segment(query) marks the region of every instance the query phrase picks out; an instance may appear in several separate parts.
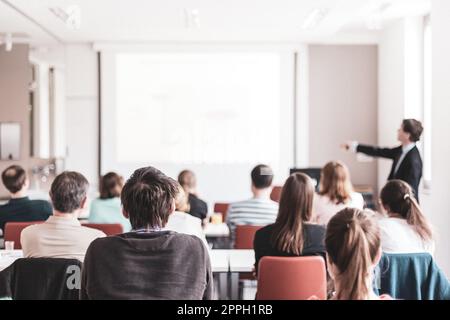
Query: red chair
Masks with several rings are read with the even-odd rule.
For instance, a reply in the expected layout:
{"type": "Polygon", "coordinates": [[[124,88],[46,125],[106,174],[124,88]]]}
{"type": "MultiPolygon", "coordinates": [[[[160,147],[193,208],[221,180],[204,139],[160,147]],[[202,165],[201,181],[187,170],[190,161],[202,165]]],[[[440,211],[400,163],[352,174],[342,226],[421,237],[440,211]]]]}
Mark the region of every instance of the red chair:
{"type": "Polygon", "coordinates": [[[326,296],[327,284],[325,262],[323,258],[318,256],[304,257],[271,257],[267,256],[262,258],[259,263],[257,291],[256,300],[306,300],[313,297],[320,300],[326,300],[326,296]]]}
{"type": "Polygon", "coordinates": [[[221,213],[224,223],[226,220],[227,214],[229,206],[229,203],[215,203],[214,206],[214,212],[217,213],[221,213]]]}
{"type": "Polygon", "coordinates": [[[93,228],[104,232],[107,236],[120,234],[123,233],[123,226],[120,224],[104,224],[86,223],[81,224],[86,227],[93,228]]]}
{"type": "Polygon", "coordinates": [[[32,222],[8,222],[5,224],[4,231],[4,241],[14,241],[14,249],[18,250],[22,249],[20,239],[21,234],[22,230],[29,226],[42,223],[45,221],[34,221],[32,222]]]}
{"type": "Polygon", "coordinates": [[[281,193],[282,189],[282,186],[274,186],[272,190],[270,195],[270,199],[276,202],[279,202],[280,200],[281,193]]]}
{"type": "Polygon", "coordinates": [[[264,226],[242,225],[237,225],[235,231],[235,239],[234,248],[237,249],[253,249],[253,242],[256,232],[264,226]]]}

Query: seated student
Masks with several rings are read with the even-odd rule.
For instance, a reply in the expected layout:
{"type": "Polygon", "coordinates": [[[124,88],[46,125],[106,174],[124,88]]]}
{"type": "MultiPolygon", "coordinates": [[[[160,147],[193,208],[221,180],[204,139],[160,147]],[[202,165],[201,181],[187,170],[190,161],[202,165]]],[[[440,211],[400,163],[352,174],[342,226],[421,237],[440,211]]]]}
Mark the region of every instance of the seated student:
{"type": "Polygon", "coordinates": [[[313,210],[314,220],[319,224],[326,225],[331,218],[339,211],[347,207],[352,207],[360,209],[363,209],[364,205],[364,201],[362,195],[353,191],[353,187],[351,182],[349,170],[342,162],[328,162],[321,171],[320,189],[319,193],[315,195],[313,203],[313,210]]]}
{"type": "Polygon", "coordinates": [[[24,229],[21,234],[21,243],[24,257],[31,257],[35,258],[39,257],[77,259],[83,261],[87,248],[94,239],[106,236],[103,232],[95,229],[82,226],[78,220],[79,215],[86,209],[87,197],[87,193],[89,185],[85,177],[80,173],[66,171],[57,176],[51,185],[50,196],[54,210],[53,215],[48,218],[44,223],[30,226],[24,229]]]}
{"type": "Polygon", "coordinates": [[[199,198],[197,194],[197,183],[195,174],[189,170],[183,170],[178,177],[178,181],[188,195],[190,209],[188,213],[195,217],[196,217],[202,220],[207,217],[208,210],[207,203],[199,198]]]}
{"type": "Polygon", "coordinates": [[[377,296],[374,292],[372,284],[373,280],[374,270],[381,258],[380,233],[378,225],[373,212],[366,210],[361,210],[354,208],[346,208],[335,215],[328,223],[325,242],[327,253],[328,270],[331,278],[334,280],[334,285],[335,291],[332,298],[334,300],[391,300],[390,296],[377,296]]]}
{"type": "Polygon", "coordinates": [[[407,183],[400,180],[391,180],[385,185],[381,191],[380,198],[382,205],[387,212],[388,217],[384,217],[379,220],[381,232],[381,243],[383,252],[390,253],[410,253],[427,252],[434,255],[434,242],[431,227],[421,210],[418,203],[414,197],[412,188],[407,183]]]}
{"type": "Polygon", "coordinates": [[[132,232],[95,240],[88,249],[83,267],[80,297],[84,299],[191,299],[212,299],[212,285],[213,281],[208,251],[203,243],[198,237],[165,230],[169,216],[175,209],[174,200],[178,191],[177,182],[153,167],[147,167],[136,170],[125,184],[121,194],[124,215],[130,219],[133,228],[132,232]]]}
{"type": "Polygon", "coordinates": [[[5,204],[0,206],[0,229],[4,230],[4,227],[7,222],[17,222],[44,221],[52,214],[52,207],[48,201],[42,200],[30,200],[27,195],[27,193],[29,186],[29,180],[24,169],[16,164],[5,169],[2,174],[2,182],[10,194],[10,200],[5,204]]]}
{"type": "Polygon", "coordinates": [[[188,198],[183,188],[179,184],[178,189],[178,193],[175,199],[175,210],[169,217],[166,229],[177,232],[196,236],[202,240],[206,246],[208,246],[205,235],[203,231],[202,225],[202,221],[198,218],[188,214],[189,208],[188,198]]]}
{"type": "Polygon", "coordinates": [[[230,228],[231,233],[233,236],[236,225],[259,225],[264,226],[275,222],[277,217],[278,203],[270,199],[270,194],[272,189],[273,173],[272,169],[266,165],[257,165],[251,172],[251,190],[253,194],[252,198],[247,200],[230,204],[227,215],[226,221],[230,228]]]}
{"type": "Polygon", "coordinates": [[[93,200],[91,204],[89,219],[90,223],[113,224],[117,223],[122,225],[124,232],[127,232],[131,230],[130,221],[123,216],[120,201],[120,194],[123,187],[123,178],[116,173],[110,172],[102,177],[100,183],[100,198],[93,200]]]}
{"type": "Polygon", "coordinates": [[[325,249],[324,245],[325,227],[311,222],[312,214],[312,204],[314,192],[314,187],[310,178],[302,173],[294,173],[288,178],[283,187],[281,194],[278,215],[275,223],[267,226],[257,231],[254,240],[255,262],[255,270],[257,270],[259,261],[263,256],[303,256],[320,255],[325,258],[325,249]]]}

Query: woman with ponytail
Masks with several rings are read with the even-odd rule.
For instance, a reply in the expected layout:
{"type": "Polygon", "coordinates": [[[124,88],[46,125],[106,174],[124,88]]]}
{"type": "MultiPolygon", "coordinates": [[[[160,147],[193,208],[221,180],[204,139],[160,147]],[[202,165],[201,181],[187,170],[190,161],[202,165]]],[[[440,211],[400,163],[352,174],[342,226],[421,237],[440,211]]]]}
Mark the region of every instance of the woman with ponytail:
{"type": "Polygon", "coordinates": [[[330,276],[334,281],[334,285],[335,291],[332,299],[339,300],[366,300],[393,299],[387,296],[378,297],[374,292],[372,284],[373,280],[374,269],[381,257],[380,236],[379,228],[372,212],[370,211],[353,208],[346,208],[336,214],[328,223],[325,242],[327,253],[328,269],[330,276]]]}
{"type": "Polygon", "coordinates": [[[286,181],[283,187],[280,198],[278,215],[275,223],[267,226],[257,231],[254,239],[255,261],[255,269],[257,269],[259,261],[263,256],[289,256],[320,255],[325,258],[325,249],[324,245],[325,227],[312,223],[312,205],[314,194],[314,187],[310,178],[304,174],[300,173],[293,173],[286,181]]]}
{"type": "Polygon", "coordinates": [[[391,180],[382,188],[380,196],[381,204],[387,213],[387,217],[383,217],[379,222],[381,233],[381,243],[383,251],[389,253],[408,253],[427,252],[434,255],[434,244],[432,230],[430,225],[422,212],[418,203],[414,197],[412,189],[408,184],[400,180],[391,180]]]}

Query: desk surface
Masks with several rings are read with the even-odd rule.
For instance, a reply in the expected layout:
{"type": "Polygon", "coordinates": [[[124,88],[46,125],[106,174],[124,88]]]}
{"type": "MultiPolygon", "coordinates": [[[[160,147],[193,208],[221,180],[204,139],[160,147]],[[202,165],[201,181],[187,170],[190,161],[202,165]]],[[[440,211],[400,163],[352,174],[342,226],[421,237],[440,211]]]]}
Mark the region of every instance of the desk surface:
{"type": "MultiPolygon", "coordinates": [[[[233,249],[231,250],[209,250],[212,269],[213,272],[250,272],[253,270],[254,262],[254,250],[241,250],[233,249]]],[[[14,250],[12,251],[0,250],[0,271],[6,268],[16,260],[23,257],[22,250],[14,250]]]]}

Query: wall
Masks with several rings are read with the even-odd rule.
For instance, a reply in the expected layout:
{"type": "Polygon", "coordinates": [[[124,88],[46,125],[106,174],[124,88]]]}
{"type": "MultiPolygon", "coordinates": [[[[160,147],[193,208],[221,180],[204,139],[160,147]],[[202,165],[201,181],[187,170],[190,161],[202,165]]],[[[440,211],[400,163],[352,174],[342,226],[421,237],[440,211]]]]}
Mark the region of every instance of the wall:
{"type": "MultiPolygon", "coordinates": [[[[30,171],[32,166],[45,164],[47,160],[34,159],[30,157],[30,125],[28,105],[28,90],[31,77],[29,66],[28,54],[29,50],[28,45],[20,44],[15,44],[10,52],[5,51],[4,46],[0,44],[0,122],[19,122],[21,126],[21,152],[19,161],[0,161],[0,173],[7,167],[13,164],[17,164],[21,165],[30,171]]],[[[0,198],[6,197],[9,193],[0,182],[0,198]]],[[[49,187],[44,185],[44,188],[49,187]]]]}
{"type": "Polygon", "coordinates": [[[65,50],[66,74],[66,134],[67,146],[65,167],[69,170],[74,170],[83,173],[91,183],[91,191],[97,190],[98,180],[98,76],[97,55],[90,45],[67,45],[65,50]]]}
{"type": "Polygon", "coordinates": [[[448,33],[450,29],[450,20],[447,18],[450,11],[450,1],[446,0],[432,0],[432,9],[433,47],[433,88],[432,133],[433,137],[432,144],[432,174],[431,189],[428,195],[424,196],[425,205],[424,210],[434,226],[437,236],[436,257],[440,266],[446,273],[447,277],[450,277],[450,252],[449,247],[450,241],[450,208],[449,204],[450,184],[450,170],[448,165],[450,156],[450,132],[448,128],[450,123],[450,92],[449,88],[450,80],[450,43],[448,40],[448,33]]]}
{"type": "Polygon", "coordinates": [[[309,49],[309,102],[310,106],[309,115],[310,166],[322,166],[330,160],[342,160],[349,166],[354,184],[372,185],[375,189],[377,185],[377,169],[375,161],[367,162],[358,162],[355,155],[340,149],[340,144],[346,141],[354,139],[367,143],[377,143],[377,46],[371,45],[346,45],[342,46],[320,45],[311,45],[309,49]]]}
{"type": "MultiPolygon", "coordinates": [[[[405,83],[404,79],[405,71],[405,60],[404,41],[405,37],[404,20],[399,20],[385,28],[382,32],[379,45],[379,94],[378,98],[379,102],[378,109],[378,145],[390,147],[398,145],[396,132],[399,127],[404,116],[405,97],[404,92],[405,83]]],[[[380,189],[385,184],[392,165],[392,161],[381,158],[378,162],[378,185],[380,189]]]]}

